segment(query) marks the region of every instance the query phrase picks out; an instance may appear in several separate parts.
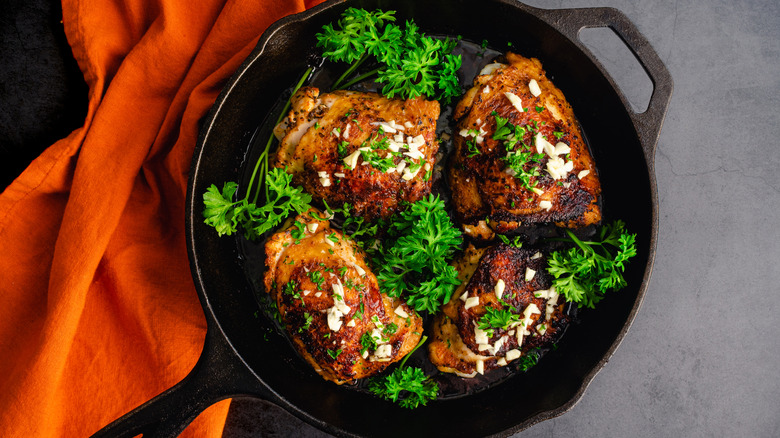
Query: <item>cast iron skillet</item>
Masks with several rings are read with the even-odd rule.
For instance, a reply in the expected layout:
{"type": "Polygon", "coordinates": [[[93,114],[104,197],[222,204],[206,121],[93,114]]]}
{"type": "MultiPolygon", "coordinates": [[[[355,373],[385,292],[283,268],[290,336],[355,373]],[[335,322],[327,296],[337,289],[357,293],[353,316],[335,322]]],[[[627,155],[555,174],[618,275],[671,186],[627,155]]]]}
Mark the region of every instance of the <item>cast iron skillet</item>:
{"type": "Polygon", "coordinates": [[[670,75],[651,46],[623,14],[611,8],[549,10],[536,9],[510,0],[448,0],[406,1],[350,0],[330,2],[279,21],[264,33],[256,48],[222,91],[204,123],[193,159],[187,197],[186,229],[192,272],[208,325],[204,349],[196,366],[182,382],[102,429],[94,436],[176,436],[204,409],[219,400],[238,395],[256,396],[277,404],[303,420],[327,432],[342,436],[506,436],[567,411],[580,399],[589,383],[609,359],[626,333],[639,308],[650,277],[658,232],[658,205],[653,164],[657,141],[672,91],[670,75]],[[369,395],[324,381],[303,362],[281,336],[268,336],[274,329],[271,322],[257,315],[259,308],[244,270],[238,239],[219,236],[202,222],[202,195],[209,185],[239,179],[251,137],[284,89],[290,87],[307,67],[306,58],[322,25],[335,21],[347,6],[397,11],[399,21],[412,17],[426,34],[455,35],[477,42],[486,39],[497,46],[507,41],[522,55],[539,58],[549,75],[570,101],[592,147],[604,190],[604,215],[607,220],[621,218],[637,236],[638,254],[625,274],[629,286],[581,315],[582,322],[568,330],[558,349],[545,356],[536,367],[489,389],[463,397],[435,402],[416,410],[404,409],[369,395]],[[617,33],[637,57],[655,86],[647,111],[635,114],[608,74],[578,39],[578,32],[585,27],[609,27],[617,33]]]}

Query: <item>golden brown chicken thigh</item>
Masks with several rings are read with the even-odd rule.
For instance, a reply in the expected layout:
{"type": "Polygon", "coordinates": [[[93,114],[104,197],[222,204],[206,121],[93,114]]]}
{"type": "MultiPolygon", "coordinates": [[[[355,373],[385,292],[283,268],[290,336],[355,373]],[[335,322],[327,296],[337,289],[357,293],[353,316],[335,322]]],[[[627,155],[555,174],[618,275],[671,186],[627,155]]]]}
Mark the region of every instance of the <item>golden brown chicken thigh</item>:
{"type": "Polygon", "coordinates": [[[464,377],[473,377],[499,367],[506,366],[532,349],[547,346],[559,338],[568,323],[568,317],[564,312],[564,299],[556,293],[546,269],[546,259],[540,252],[499,244],[491,247],[478,249],[471,245],[455,264],[462,282],[451,301],[444,306],[443,311],[435,317],[433,325],[433,339],[429,346],[429,355],[431,362],[444,372],[454,373],[464,377]],[[490,312],[494,318],[485,317],[490,312]]]}
{"type": "Polygon", "coordinates": [[[432,171],[439,146],[436,137],[436,124],[440,110],[438,102],[420,99],[406,100],[391,100],[374,93],[338,91],[321,95],[317,88],[303,87],[291,98],[292,109],[287,117],[275,128],[274,133],[281,141],[275,166],[285,168],[294,175],[293,183],[302,187],[318,202],[325,201],[332,206],[339,206],[345,202],[353,205],[355,214],[369,218],[387,217],[396,211],[401,201],[415,202],[430,192],[432,171]]]}
{"type": "Polygon", "coordinates": [[[404,303],[380,293],[377,280],[366,264],[363,255],[355,245],[338,231],[330,228],[329,221],[319,219],[323,214],[313,209],[293,219],[287,227],[271,236],[266,245],[266,271],[264,279],[265,287],[277,304],[282,321],[297,350],[322,378],[341,384],[376,374],[411,351],[422,337],[422,319],[404,303]]]}
{"type": "Polygon", "coordinates": [[[508,53],[506,57],[509,64],[498,63],[490,64],[474,79],[474,84],[457,106],[454,115],[458,131],[454,136],[455,151],[450,159],[449,178],[456,215],[467,233],[474,235],[487,224],[497,233],[508,233],[522,226],[553,223],[567,228],[599,223],[601,216],[598,200],[600,185],[593,160],[583,139],[572,109],[559,89],[549,81],[539,61],[508,53]]]}

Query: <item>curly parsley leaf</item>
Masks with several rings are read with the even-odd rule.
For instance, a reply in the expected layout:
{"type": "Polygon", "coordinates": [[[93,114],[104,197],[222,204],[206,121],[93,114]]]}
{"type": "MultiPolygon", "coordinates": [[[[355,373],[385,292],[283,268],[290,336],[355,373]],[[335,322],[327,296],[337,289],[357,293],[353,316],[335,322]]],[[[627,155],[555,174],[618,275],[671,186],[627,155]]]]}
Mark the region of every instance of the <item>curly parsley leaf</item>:
{"type": "Polygon", "coordinates": [[[509,123],[508,119],[494,114],[496,122],[496,129],[493,134],[492,139],[500,141],[504,144],[507,154],[501,158],[505,163],[508,172],[518,179],[526,190],[531,191],[536,186],[537,182],[535,178],[541,175],[539,167],[544,157],[543,154],[535,153],[533,149],[529,144],[525,143],[524,139],[527,133],[534,134],[531,125],[524,126],[514,125],[509,123]]]}
{"type": "Polygon", "coordinates": [[[203,199],[205,207],[203,213],[205,223],[215,228],[219,236],[226,235],[231,235],[236,232],[239,224],[238,219],[235,215],[235,206],[237,203],[232,201],[235,192],[238,186],[236,182],[225,182],[221,193],[216,185],[212,184],[203,195],[203,199]]]}
{"type": "Polygon", "coordinates": [[[393,24],[395,11],[376,10],[371,12],[362,9],[348,8],[337,22],[325,25],[320,33],[316,34],[317,46],[323,47],[323,55],[333,61],[350,63],[350,67],[333,84],[333,89],[341,89],[372,77],[376,77],[376,82],[383,84],[382,93],[389,98],[397,96],[407,100],[422,96],[435,98],[449,102],[451,98],[461,94],[457,73],[462,61],[460,55],[451,55],[456,43],[448,39],[443,40],[426,36],[413,21],[407,21],[403,27],[393,24]],[[375,60],[376,68],[352,78],[358,67],[371,57],[375,60]]]}
{"type": "MultiPolygon", "coordinates": [[[[269,152],[275,136],[271,134],[260,156],[255,164],[254,170],[247,186],[244,198],[232,201],[238,187],[237,183],[232,181],[224,183],[222,191],[212,184],[203,195],[204,209],[202,214],[206,224],[215,228],[219,236],[231,234],[242,228],[247,239],[253,240],[275,227],[293,210],[300,213],[310,208],[311,196],[303,192],[301,188],[291,185],[292,175],[286,173],[286,169],[274,169],[267,172],[269,152]],[[266,204],[258,206],[257,202],[261,191],[265,194],[266,204]]],[[[312,70],[310,68],[305,71],[292,91],[291,95],[300,88],[312,70]]],[[[277,119],[276,126],[281,121],[290,105],[289,99],[277,119]]]]}
{"type": "Polygon", "coordinates": [[[532,350],[527,353],[521,357],[518,361],[518,368],[522,371],[527,371],[531,368],[537,364],[540,357],[540,354],[538,350],[532,350]]]}
{"type": "Polygon", "coordinates": [[[422,336],[415,348],[404,358],[396,369],[389,375],[381,377],[375,377],[369,380],[369,390],[376,395],[408,409],[414,409],[421,405],[425,406],[428,402],[437,398],[439,388],[436,382],[428,378],[420,368],[414,367],[405,367],[405,363],[409,356],[427,340],[427,336],[422,336]]]}
{"type": "Polygon", "coordinates": [[[478,322],[478,328],[485,331],[492,337],[494,329],[500,329],[504,330],[514,323],[520,321],[520,315],[512,312],[510,308],[504,307],[498,308],[490,307],[486,307],[486,313],[482,316],[478,322]]]}
{"type": "Polygon", "coordinates": [[[382,42],[390,43],[398,37],[394,33],[386,34],[380,30],[386,22],[395,21],[394,12],[377,10],[370,12],[363,9],[349,8],[341,15],[336,27],[331,23],[322,27],[322,32],[315,35],[318,41],[317,46],[323,48],[323,55],[335,61],[351,63],[360,59],[366,53],[367,47],[375,51],[381,50],[382,42]]]}
{"type": "Polygon", "coordinates": [[[406,302],[417,311],[435,312],[450,300],[455,288],[460,282],[457,277],[458,273],[448,262],[462,241],[461,231],[453,226],[446,211],[444,202],[437,196],[431,195],[413,204],[406,210],[391,218],[388,229],[388,237],[374,262],[378,270],[377,277],[381,291],[395,297],[406,296],[406,302]]]}
{"type": "Polygon", "coordinates": [[[224,234],[229,235],[237,231],[239,225],[243,229],[245,237],[250,240],[257,239],[265,233],[278,225],[292,212],[302,213],[310,208],[311,196],[303,192],[302,188],[292,185],[292,176],[283,169],[275,168],[268,172],[266,176],[266,184],[269,195],[267,202],[263,205],[259,206],[245,198],[234,202],[232,200],[238,185],[234,182],[226,182],[221,193],[215,185],[208,188],[203,197],[205,207],[203,213],[205,223],[215,228],[220,236],[224,234]]]}
{"type": "Polygon", "coordinates": [[[555,251],[548,258],[548,272],[554,276],[553,283],[557,291],[565,296],[567,301],[575,303],[580,307],[594,308],[596,304],[604,298],[606,292],[619,290],[627,285],[623,273],[628,261],[637,254],[636,249],[635,234],[630,234],[626,231],[624,222],[617,221],[601,228],[596,240],[592,241],[582,241],[567,229],[568,237],[554,240],[573,242],[576,246],[564,251],[555,251]]]}
{"type": "Polygon", "coordinates": [[[422,369],[414,367],[408,367],[404,368],[397,368],[389,375],[381,379],[372,379],[369,384],[369,390],[375,394],[385,399],[399,404],[400,406],[411,409],[417,408],[420,405],[426,406],[428,401],[436,399],[438,392],[438,384],[427,378],[422,369]]]}

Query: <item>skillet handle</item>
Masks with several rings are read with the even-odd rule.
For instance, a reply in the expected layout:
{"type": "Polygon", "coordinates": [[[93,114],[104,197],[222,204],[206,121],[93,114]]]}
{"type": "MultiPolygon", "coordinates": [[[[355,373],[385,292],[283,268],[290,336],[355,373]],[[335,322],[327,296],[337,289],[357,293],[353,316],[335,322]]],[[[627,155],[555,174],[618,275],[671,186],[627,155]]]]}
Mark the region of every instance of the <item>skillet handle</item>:
{"type": "Polygon", "coordinates": [[[178,436],[195,417],[209,406],[221,400],[238,395],[247,395],[267,399],[269,393],[260,381],[234,352],[225,339],[213,334],[216,330],[210,325],[207,333],[203,351],[193,370],[179,383],[111,423],[93,435],[92,438],[130,438],[142,434],[144,438],[161,437],[170,438],[178,436]]]}
{"type": "Polygon", "coordinates": [[[580,31],[585,28],[600,27],[608,27],[616,33],[636,57],[653,83],[653,91],[647,109],[641,113],[634,112],[619,88],[615,87],[629,114],[641,141],[648,163],[654,164],[655,150],[673,89],[673,82],[670,73],[658,55],[647,40],[625,14],[615,8],[578,8],[556,10],[538,9],[539,14],[545,21],[578,45],[611,81],[610,76],[592,53],[587,49],[579,38],[580,31]]]}

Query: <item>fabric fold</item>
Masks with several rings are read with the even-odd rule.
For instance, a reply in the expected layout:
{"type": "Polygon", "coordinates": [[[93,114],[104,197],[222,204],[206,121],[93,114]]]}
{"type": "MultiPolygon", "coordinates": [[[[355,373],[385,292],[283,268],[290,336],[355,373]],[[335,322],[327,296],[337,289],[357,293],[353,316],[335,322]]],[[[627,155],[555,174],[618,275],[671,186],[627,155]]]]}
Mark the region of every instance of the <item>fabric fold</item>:
{"type": "MultiPolygon", "coordinates": [[[[184,205],[189,165],[198,134],[198,122],[206,113],[226,81],[252,49],[262,32],[277,19],[313,6],[314,2],[276,0],[267,2],[210,0],[195,4],[182,0],[128,0],[111,3],[89,0],[63,0],[63,19],[66,35],[89,88],[89,108],[84,126],[48,148],[0,196],[0,355],[6,359],[0,363],[0,428],[12,436],[87,436],[181,380],[194,366],[202,349],[206,326],[189,270],[184,234],[184,205]]],[[[207,410],[184,433],[188,436],[220,436],[228,405],[221,403],[207,410]]]]}

